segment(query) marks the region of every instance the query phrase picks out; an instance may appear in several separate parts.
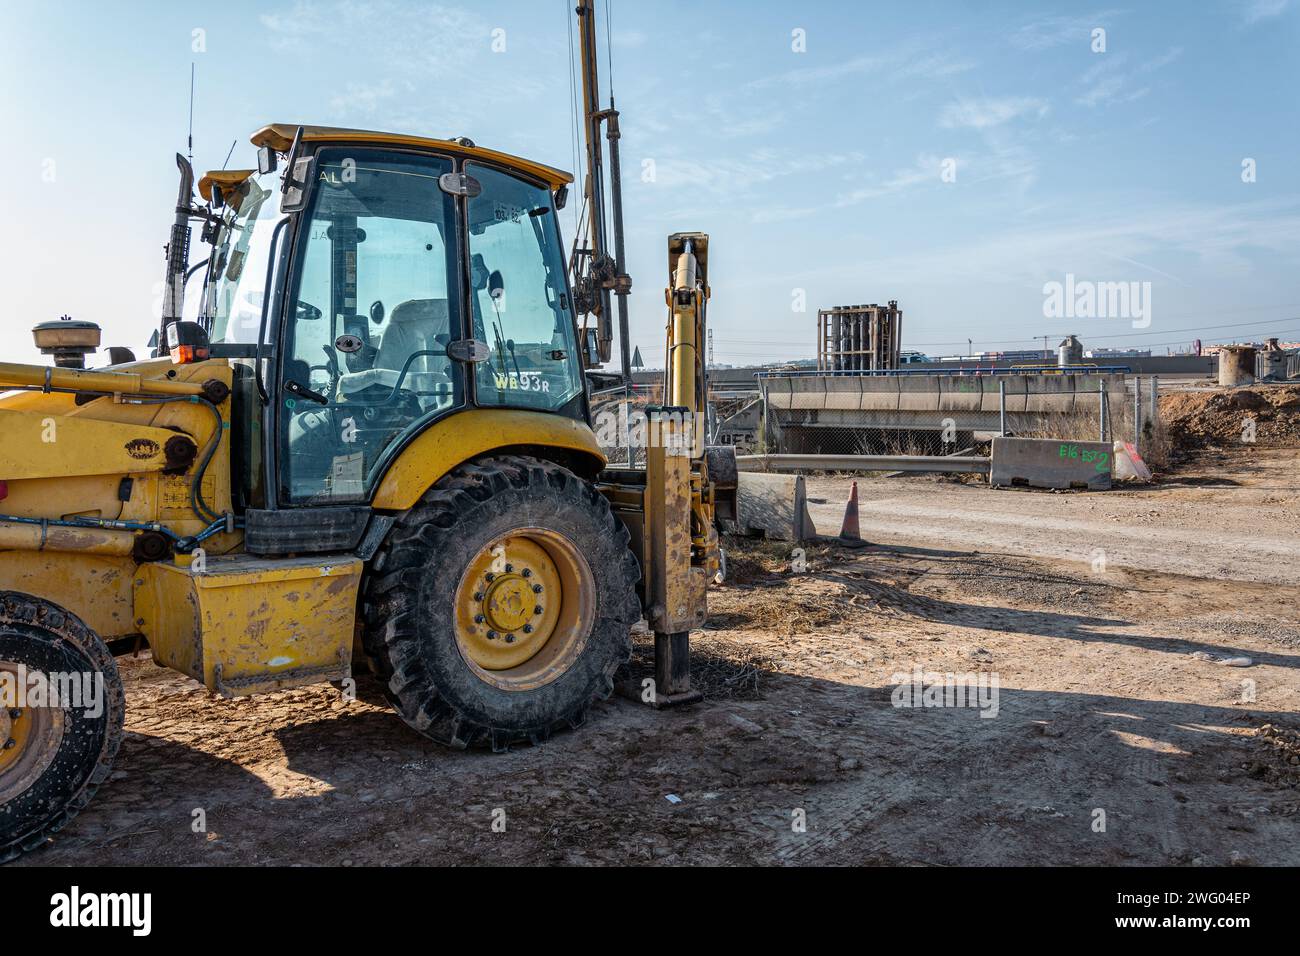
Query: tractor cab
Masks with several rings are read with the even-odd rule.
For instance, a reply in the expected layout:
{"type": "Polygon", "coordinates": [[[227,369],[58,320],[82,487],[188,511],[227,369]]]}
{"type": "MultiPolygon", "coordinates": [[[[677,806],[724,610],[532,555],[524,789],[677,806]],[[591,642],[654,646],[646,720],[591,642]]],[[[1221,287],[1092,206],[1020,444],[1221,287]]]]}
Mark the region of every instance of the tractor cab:
{"type": "Polygon", "coordinates": [[[262,149],[264,170],[204,176],[199,192],[221,211],[199,316],[210,336],[213,355],[263,357],[258,392],[271,409],[265,457],[279,460],[270,492],[253,475],[247,489],[252,505],[288,507],[366,501],[405,440],[443,416],[472,407],[529,409],[586,421],[587,413],[579,339],[557,219],[567,174],[468,144],[360,131],[267,126],[252,138],[262,149]]]}

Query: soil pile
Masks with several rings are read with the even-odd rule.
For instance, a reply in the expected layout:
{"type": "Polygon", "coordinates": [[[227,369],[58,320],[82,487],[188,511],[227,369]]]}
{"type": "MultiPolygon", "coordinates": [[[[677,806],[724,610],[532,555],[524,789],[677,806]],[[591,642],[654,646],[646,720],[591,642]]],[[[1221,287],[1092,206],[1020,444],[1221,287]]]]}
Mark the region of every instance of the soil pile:
{"type": "Polygon", "coordinates": [[[1159,401],[1161,416],[1175,452],[1186,452],[1208,447],[1222,447],[1254,443],[1263,447],[1300,447],[1300,384],[1258,385],[1248,388],[1222,389],[1162,395],[1159,401]]]}

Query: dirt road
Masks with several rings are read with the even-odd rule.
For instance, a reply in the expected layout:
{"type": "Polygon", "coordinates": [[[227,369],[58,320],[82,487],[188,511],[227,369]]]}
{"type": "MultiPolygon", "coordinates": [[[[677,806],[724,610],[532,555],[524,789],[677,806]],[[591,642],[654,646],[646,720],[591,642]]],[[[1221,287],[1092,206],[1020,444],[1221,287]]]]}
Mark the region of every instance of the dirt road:
{"type": "MultiPolygon", "coordinates": [[[[1267,449],[1255,452],[1247,468],[1234,461],[1226,475],[1221,469],[1230,458],[1212,453],[1155,487],[1093,495],[1054,494],[1018,489],[991,491],[983,484],[963,484],[949,479],[908,477],[859,480],[860,522],[863,536],[872,541],[913,543],[1090,563],[1102,552],[1107,563],[1123,567],[1210,578],[1292,585],[1300,584],[1300,465],[1294,450],[1267,449]]],[[[841,479],[809,479],[807,483],[811,514],[821,534],[838,534],[843,516],[848,483],[841,479]]]]}
{"type": "MultiPolygon", "coordinates": [[[[102,864],[703,863],[799,864],[1300,863],[1300,740],[1288,734],[1300,724],[1300,620],[1294,587],[1297,573],[1295,452],[1288,453],[1140,492],[1056,495],[955,486],[920,478],[864,481],[864,533],[882,545],[858,551],[814,545],[794,571],[787,548],[763,546],[733,549],[733,581],[713,593],[711,627],[694,638],[696,672],[710,700],[685,711],[658,713],[617,698],[595,709],[587,726],[543,744],[502,755],[451,753],[423,741],[379,705],[344,699],[328,685],[236,702],[211,698],[196,684],[142,660],[125,660],[129,731],[113,779],[65,833],[14,865],[102,864]],[[971,707],[894,706],[914,669],[998,680],[997,696],[971,707]],[[1106,571],[1094,571],[1092,551],[1107,552],[1106,571]],[[1249,668],[1215,663],[1242,654],[1249,668]]],[[[812,483],[819,524],[837,529],[847,482],[812,483]]]]}

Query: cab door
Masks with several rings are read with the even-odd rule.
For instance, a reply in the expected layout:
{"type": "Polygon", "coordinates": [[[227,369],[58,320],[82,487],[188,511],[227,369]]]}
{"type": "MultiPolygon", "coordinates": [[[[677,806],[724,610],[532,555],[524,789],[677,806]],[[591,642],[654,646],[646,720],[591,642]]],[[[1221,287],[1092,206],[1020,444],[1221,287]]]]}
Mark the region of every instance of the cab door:
{"type": "Polygon", "coordinates": [[[406,436],[465,403],[464,365],[448,357],[447,344],[463,337],[460,246],[455,198],[439,188],[439,177],[453,170],[451,159],[396,151],[334,147],[320,151],[313,166],[314,190],[298,231],[293,271],[281,333],[278,430],[280,503],[289,506],[359,503],[368,500],[381,473],[406,436]]]}

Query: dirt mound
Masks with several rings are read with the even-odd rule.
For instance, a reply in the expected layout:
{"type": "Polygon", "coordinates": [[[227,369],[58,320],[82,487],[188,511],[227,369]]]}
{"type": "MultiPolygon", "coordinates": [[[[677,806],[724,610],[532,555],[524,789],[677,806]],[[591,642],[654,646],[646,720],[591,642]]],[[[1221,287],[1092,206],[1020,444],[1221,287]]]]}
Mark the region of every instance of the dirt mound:
{"type": "Polygon", "coordinates": [[[1269,723],[1262,726],[1252,735],[1259,747],[1258,757],[1243,766],[1249,775],[1258,779],[1264,779],[1278,786],[1300,787],[1300,730],[1269,723]]]}
{"type": "Polygon", "coordinates": [[[1162,395],[1159,400],[1161,416],[1176,452],[1188,452],[1207,447],[1232,446],[1252,443],[1264,447],[1300,447],[1300,384],[1260,385],[1250,388],[1220,389],[1162,395]]]}

